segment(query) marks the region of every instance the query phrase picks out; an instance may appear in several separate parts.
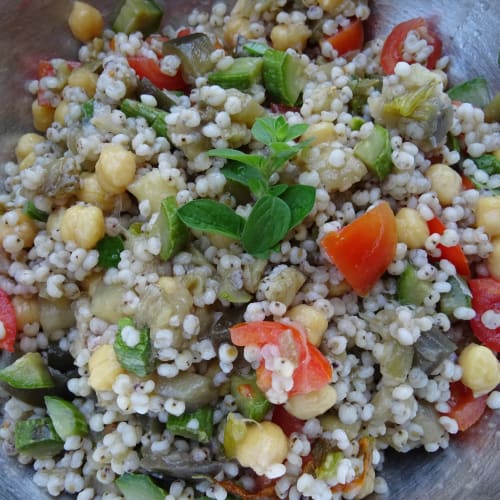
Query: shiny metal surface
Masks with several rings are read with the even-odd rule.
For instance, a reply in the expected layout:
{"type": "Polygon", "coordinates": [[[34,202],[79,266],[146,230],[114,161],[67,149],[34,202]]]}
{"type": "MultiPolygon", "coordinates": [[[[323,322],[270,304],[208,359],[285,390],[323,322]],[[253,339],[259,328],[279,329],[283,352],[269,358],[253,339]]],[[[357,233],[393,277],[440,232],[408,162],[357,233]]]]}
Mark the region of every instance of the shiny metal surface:
{"type": "MultiPolygon", "coordinates": [[[[0,108],[0,161],[12,157],[12,149],[18,136],[31,128],[30,111],[31,97],[25,92],[25,81],[36,76],[36,66],[39,59],[58,56],[63,57],[75,57],[77,44],[71,37],[66,22],[71,6],[71,0],[2,0],[0,20],[0,53],[2,57],[0,72],[1,103],[0,108]]],[[[491,500],[500,498],[500,484],[498,473],[500,466],[500,415],[489,412],[485,418],[468,432],[453,439],[449,448],[433,454],[414,452],[404,455],[388,453],[383,475],[390,485],[390,495],[382,498],[413,500],[425,499],[491,500]]],[[[374,13],[369,30],[371,36],[387,34],[394,24],[418,15],[430,17],[443,39],[444,51],[451,56],[450,76],[453,84],[474,76],[486,76],[493,92],[500,90],[500,72],[497,62],[500,40],[497,27],[500,16],[500,2],[496,0],[460,0],[456,2],[445,2],[437,0],[381,0],[372,3],[374,13]]],[[[31,471],[0,453],[0,500],[51,499],[31,482],[31,471]]],[[[164,0],[167,23],[174,23],[185,16],[194,6],[207,7],[212,1],[164,0]]],[[[102,9],[108,19],[112,17],[117,2],[111,0],[94,0],[90,2],[102,9]]]]}

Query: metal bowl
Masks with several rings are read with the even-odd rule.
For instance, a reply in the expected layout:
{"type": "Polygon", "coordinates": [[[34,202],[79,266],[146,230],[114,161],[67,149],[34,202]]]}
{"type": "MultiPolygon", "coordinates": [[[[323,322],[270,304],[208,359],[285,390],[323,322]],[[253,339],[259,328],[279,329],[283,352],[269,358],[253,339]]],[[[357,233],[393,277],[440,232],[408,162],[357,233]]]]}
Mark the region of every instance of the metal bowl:
{"type": "MultiPolygon", "coordinates": [[[[38,59],[52,57],[75,57],[78,44],[71,36],[67,27],[67,21],[72,2],[65,0],[3,0],[0,21],[0,52],[3,61],[0,70],[0,83],[2,102],[0,109],[0,161],[11,159],[17,138],[32,127],[30,112],[31,98],[25,89],[26,81],[35,77],[38,59]]],[[[383,474],[390,486],[390,494],[382,498],[417,500],[425,498],[491,500],[500,498],[500,482],[498,478],[500,459],[500,414],[488,411],[481,422],[462,435],[453,437],[449,448],[430,454],[418,450],[405,454],[387,453],[383,474]]],[[[500,90],[500,73],[497,61],[499,46],[497,22],[500,17],[500,2],[496,0],[462,0],[458,2],[444,2],[437,0],[381,0],[372,2],[373,13],[368,26],[368,36],[386,35],[396,23],[421,15],[432,20],[443,40],[444,51],[452,57],[449,72],[451,84],[477,76],[484,76],[489,80],[492,93],[500,90]]],[[[46,499],[51,498],[31,482],[32,471],[0,453],[0,500],[46,499]]],[[[213,2],[209,0],[165,0],[165,11],[170,25],[183,20],[193,7],[207,9],[213,2]]],[[[112,19],[117,5],[113,0],[93,0],[92,3],[102,10],[107,19],[112,19]]]]}

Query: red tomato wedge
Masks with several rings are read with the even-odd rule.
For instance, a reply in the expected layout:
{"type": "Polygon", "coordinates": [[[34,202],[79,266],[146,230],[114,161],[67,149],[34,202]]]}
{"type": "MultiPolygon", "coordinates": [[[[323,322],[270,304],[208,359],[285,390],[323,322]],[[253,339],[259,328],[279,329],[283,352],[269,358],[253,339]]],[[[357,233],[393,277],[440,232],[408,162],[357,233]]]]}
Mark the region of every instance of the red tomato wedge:
{"type": "MultiPolygon", "coordinates": [[[[256,345],[260,347],[270,344],[278,347],[280,356],[290,360],[297,366],[292,375],[293,386],[288,395],[302,394],[317,390],[330,382],[333,374],[331,364],[321,352],[307,340],[306,334],[295,325],[269,321],[255,321],[257,322],[240,323],[230,329],[232,343],[238,346],[256,345]]],[[[262,364],[256,369],[257,379],[257,385],[265,392],[271,388],[272,372],[262,364]]]]}
{"type": "Polygon", "coordinates": [[[496,352],[500,352],[500,326],[493,328],[487,328],[484,324],[481,319],[482,314],[489,310],[494,310],[496,314],[500,314],[500,282],[492,278],[479,278],[470,280],[468,283],[472,293],[472,307],[476,312],[476,316],[470,321],[470,325],[475,336],[479,340],[485,345],[496,352]]]}
{"type": "Polygon", "coordinates": [[[395,256],[397,241],[397,231],[394,213],[387,202],[382,202],[340,230],[326,235],[320,244],[351,286],[358,295],[365,296],[383,274],[395,256]]]}
{"type": "Polygon", "coordinates": [[[363,24],[360,19],[356,19],[344,28],[341,28],[339,32],[326,39],[337,52],[339,56],[343,55],[349,52],[362,49],[364,41],[364,33],[363,24]]]}
{"type": "Polygon", "coordinates": [[[0,322],[2,323],[5,334],[0,340],[0,349],[4,349],[13,353],[17,330],[15,310],[9,297],[4,290],[0,289],[0,322]]]}
{"type": "Polygon", "coordinates": [[[430,69],[434,69],[437,61],[441,56],[442,52],[442,43],[438,35],[430,26],[428,22],[425,18],[419,17],[401,23],[394,27],[384,43],[380,56],[382,68],[386,74],[392,74],[397,63],[403,60],[403,51],[405,39],[410,31],[417,31],[421,38],[426,40],[428,44],[433,46],[433,50],[427,59],[426,66],[430,69]]]}
{"type": "Polygon", "coordinates": [[[451,396],[448,404],[451,410],[446,414],[455,420],[456,420],[460,431],[465,431],[479,420],[483,414],[486,408],[487,394],[476,398],[475,399],[472,390],[465,386],[461,381],[450,383],[451,396]]]}
{"type": "MultiPolygon", "coordinates": [[[[449,247],[440,244],[437,246],[440,250],[442,255],[438,258],[431,257],[431,260],[438,260],[445,259],[453,263],[458,273],[465,277],[470,277],[471,273],[467,259],[460,245],[459,244],[449,247]]],[[[442,235],[446,229],[446,227],[439,218],[435,217],[427,222],[428,227],[431,234],[436,233],[442,235]]]]}
{"type": "Polygon", "coordinates": [[[179,70],[176,75],[172,76],[167,75],[161,72],[158,62],[156,60],[142,56],[134,56],[126,58],[129,64],[140,78],[147,78],[157,87],[161,89],[172,90],[185,90],[187,86],[182,77],[181,71],[179,70]]]}

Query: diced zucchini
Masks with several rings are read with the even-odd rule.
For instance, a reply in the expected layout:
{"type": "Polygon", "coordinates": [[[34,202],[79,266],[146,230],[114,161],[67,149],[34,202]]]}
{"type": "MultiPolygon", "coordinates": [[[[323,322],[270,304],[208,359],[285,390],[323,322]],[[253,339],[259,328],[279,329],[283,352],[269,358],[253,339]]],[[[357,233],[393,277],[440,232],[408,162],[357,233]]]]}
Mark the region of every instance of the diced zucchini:
{"type": "Polygon", "coordinates": [[[215,48],[213,44],[207,35],[202,33],[194,33],[189,35],[169,40],[163,44],[163,55],[177,55],[180,59],[183,78],[188,84],[194,84],[197,78],[206,74],[212,70],[214,65],[210,57],[215,48]]]}
{"type": "Polygon", "coordinates": [[[190,439],[195,440],[201,443],[208,443],[213,435],[213,408],[209,406],[205,406],[192,412],[187,412],[179,416],[169,415],[166,425],[166,428],[175,435],[190,439]]]}
{"type": "Polygon", "coordinates": [[[116,32],[121,32],[129,34],[140,30],[144,35],[148,35],[158,30],[163,13],[160,7],[152,0],[126,0],[121,8],[113,24],[113,30],[116,32]]]}
{"type": "Polygon", "coordinates": [[[417,271],[412,265],[408,264],[403,273],[397,278],[397,296],[400,303],[406,305],[422,306],[426,297],[432,292],[432,284],[428,281],[422,280],[417,277],[417,271]]]}
{"type": "Polygon", "coordinates": [[[52,457],[63,450],[64,443],[57,434],[53,426],[50,418],[46,417],[17,421],[15,428],[15,444],[16,450],[20,453],[26,454],[36,458],[52,457]]]}
{"type": "Polygon", "coordinates": [[[465,280],[459,276],[451,276],[448,281],[451,286],[451,290],[448,292],[441,295],[439,305],[440,311],[449,316],[453,317],[454,310],[459,307],[471,307],[471,302],[472,294],[465,280]]]}
{"type": "Polygon", "coordinates": [[[448,96],[453,100],[462,102],[466,102],[478,107],[482,108],[490,102],[490,96],[487,79],[479,77],[464,82],[453,87],[447,91],[448,96]]]}
{"type": "Polygon", "coordinates": [[[177,214],[177,204],[175,196],[169,196],[162,201],[160,207],[160,213],[158,221],[161,244],[160,257],[166,261],[173,257],[181,250],[182,250],[189,240],[190,236],[190,232],[187,227],[180,219],[177,214]]]}
{"type": "Polygon", "coordinates": [[[88,433],[89,429],[85,417],[77,407],[70,402],[55,396],[46,396],[44,399],[48,414],[52,422],[54,428],[60,438],[64,440],[73,435],[84,436],[88,433]]]}
{"type": "Polygon", "coordinates": [[[260,421],[262,420],[271,407],[271,405],[262,391],[257,385],[255,376],[247,376],[233,375],[231,378],[231,393],[234,398],[239,411],[242,415],[253,420],[260,421]]]}
{"type": "Polygon", "coordinates": [[[2,380],[11,386],[18,389],[34,389],[51,388],[55,386],[54,381],[42,357],[39,352],[31,352],[25,354],[10,365],[0,370],[0,380],[2,380]]]}
{"type": "Polygon", "coordinates": [[[421,334],[415,345],[414,365],[427,373],[430,373],[439,366],[439,364],[458,348],[444,333],[443,333],[436,328],[434,328],[426,332],[421,332],[421,334]]]}
{"type": "Polygon", "coordinates": [[[354,148],[354,155],[364,163],[372,173],[376,175],[381,180],[385,179],[392,169],[392,161],[391,157],[392,149],[390,143],[390,136],[388,130],[380,125],[375,124],[372,133],[365,139],[358,142],[354,148]]]}
{"type": "Polygon", "coordinates": [[[264,85],[269,95],[270,100],[274,102],[292,106],[296,104],[304,88],[306,81],[305,69],[300,59],[286,52],[273,49],[269,49],[265,51],[263,58],[263,77],[264,85]]]}
{"type": "Polygon", "coordinates": [[[144,377],[153,371],[154,366],[153,363],[150,337],[148,328],[136,329],[133,321],[129,318],[121,318],[118,323],[119,328],[113,346],[116,357],[121,366],[126,370],[135,374],[140,377],[144,377]],[[138,339],[138,343],[134,346],[129,346],[123,338],[125,328],[131,328],[137,331],[138,339]]]}
{"type": "Polygon", "coordinates": [[[340,462],[344,457],[344,454],[340,451],[331,451],[326,453],[322,461],[316,469],[315,472],[315,478],[322,480],[328,480],[336,477],[337,470],[340,462]]]}
{"type": "Polygon", "coordinates": [[[143,474],[131,473],[126,473],[116,479],[115,483],[118,488],[125,498],[125,500],[164,500],[167,495],[165,491],[153,482],[149,476],[143,474]]]}
{"type": "Polygon", "coordinates": [[[248,42],[242,47],[252,56],[263,56],[266,51],[270,48],[270,46],[264,43],[258,42],[248,42]]]}
{"type": "MultiPolygon", "coordinates": [[[[137,95],[144,95],[142,94],[152,95],[156,99],[158,108],[161,110],[168,111],[173,106],[179,104],[179,97],[176,91],[170,91],[156,87],[147,77],[141,77],[138,83],[137,90],[137,95]]],[[[183,96],[182,92],[179,93],[183,96]]]]}
{"type": "Polygon", "coordinates": [[[212,85],[218,85],[224,88],[235,88],[241,90],[246,90],[261,79],[262,73],[263,61],[261,57],[242,57],[234,60],[234,62],[228,69],[214,72],[208,76],[208,83],[212,85]]]}
{"type": "Polygon", "coordinates": [[[231,278],[231,270],[221,273],[221,280],[218,293],[218,298],[236,304],[242,304],[247,303],[251,300],[252,296],[245,290],[241,288],[236,288],[236,287],[231,278]]]}
{"type": "Polygon", "coordinates": [[[414,354],[414,350],[413,346],[404,346],[395,340],[390,339],[384,343],[384,347],[383,354],[380,360],[380,373],[386,378],[396,383],[402,383],[405,381],[412,366],[414,354]]]}

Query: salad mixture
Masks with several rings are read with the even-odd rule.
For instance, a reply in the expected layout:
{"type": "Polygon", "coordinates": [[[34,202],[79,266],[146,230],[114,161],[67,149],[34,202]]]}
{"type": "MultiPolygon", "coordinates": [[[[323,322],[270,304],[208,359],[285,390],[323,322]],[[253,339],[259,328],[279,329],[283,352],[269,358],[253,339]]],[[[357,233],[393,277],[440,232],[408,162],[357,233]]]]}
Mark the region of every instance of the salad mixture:
{"type": "Polygon", "coordinates": [[[364,0],[238,0],[232,10],[217,2],[209,13],[194,10],[184,26],[165,26],[162,9],[152,0],[126,0],[110,27],[95,7],[77,0],[68,21],[73,35],[83,43],[75,60],[51,59],[39,61],[37,78],[29,83],[34,129],[19,138],[13,160],[2,166],[0,204],[0,395],[4,400],[0,436],[3,452],[34,468],[33,481],[54,496],[70,492],[79,500],[101,499],[360,498],[389,491],[381,472],[386,448],[404,452],[422,446],[430,453],[448,446],[450,435],[468,430],[489,409],[500,409],[500,363],[500,95],[491,99],[486,79],[477,78],[449,88],[446,72],[448,57],[435,27],[423,17],[397,24],[385,40],[364,40],[364,24],[370,12],[364,0]]]}

